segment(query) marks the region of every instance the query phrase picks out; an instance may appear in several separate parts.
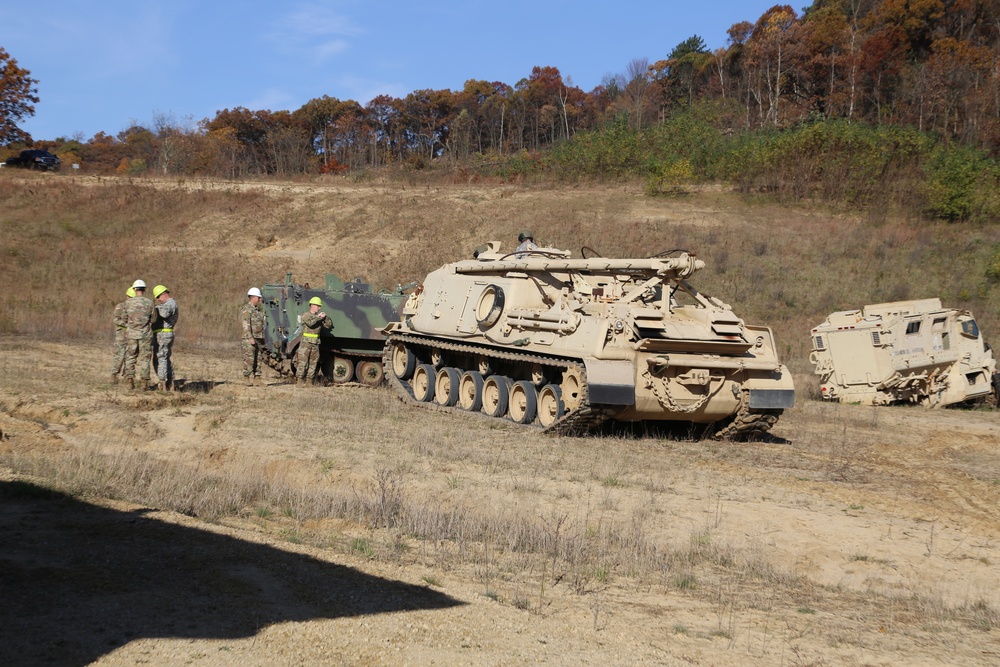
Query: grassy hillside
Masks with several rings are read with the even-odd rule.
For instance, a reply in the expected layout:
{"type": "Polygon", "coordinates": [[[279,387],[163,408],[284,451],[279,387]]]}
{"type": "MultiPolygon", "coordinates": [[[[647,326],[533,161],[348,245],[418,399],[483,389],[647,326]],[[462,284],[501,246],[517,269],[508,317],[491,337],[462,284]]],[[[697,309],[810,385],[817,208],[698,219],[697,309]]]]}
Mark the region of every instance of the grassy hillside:
{"type": "Polygon", "coordinates": [[[947,305],[968,308],[977,315],[988,338],[1000,341],[1000,288],[986,276],[1000,249],[1000,226],[992,224],[914,222],[901,219],[879,219],[804,206],[786,206],[716,188],[674,198],[645,197],[642,184],[586,187],[420,185],[392,183],[350,184],[340,180],[290,184],[81,179],[65,175],[0,173],[0,283],[0,332],[72,339],[111,338],[110,311],[134,278],[168,285],[182,307],[180,344],[227,342],[238,337],[235,314],[249,285],[281,280],[287,270],[303,281],[320,281],[327,271],[348,278],[360,275],[382,287],[417,280],[441,264],[469,256],[473,248],[489,238],[513,245],[518,229],[531,228],[542,243],[577,251],[585,244],[608,256],[644,256],[678,247],[698,253],[709,265],[692,282],[730,304],[744,319],[774,327],[785,360],[797,374],[809,374],[807,329],[833,311],[878,301],[938,296],[947,305]]]}
{"type": "MultiPolygon", "coordinates": [[[[886,299],[931,296],[974,310],[987,334],[1000,341],[999,293],[986,274],[1000,275],[1000,229],[997,225],[939,224],[787,206],[717,188],[672,198],[646,197],[642,183],[584,188],[343,182],[237,183],[108,180],[0,172],[0,484],[17,581],[39,584],[4,607],[6,627],[40,627],[11,645],[14,656],[67,629],[100,646],[78,665],[113,651],[108,660],[175,664],[180,654],[215,666],[246,654],[251,662],[330,662],[328,639],[336,636],[346,661],[391,665],[413,654],[444,664],[511,660],[656,664],[691,660],[717,665],[836,664],[992,664],[1000,649],[1000,521],[995,510],[1000,471],[995,412],[846,405],[799,399],[768,438],[749,444],[699,440],[654,429],[608,429],[581,437],[551,436],[501,423],[407,406],[387,392],[351,385],[306,388],[270,378],[266,389],[240,384],[236,316],[247,286],[294,275],[314,283],[328,271],[385,285],[412,280],[494,238],[511,248],[519,228],[532,228],[541,243],[625,257],[685,247],[708,262],[692,282],[723,300],[749,321],[772,325],[804,399],[813,388],[806,331],[831,311],[886,299]],[[182,392],[129,392],[109,383],[111,309],[135,276],[169,285],[183,308],[176,357],[182,392]],[[308,581],[279,557],[280,578],[269,577],[250,542],[263,541],[347,566],[316,588],[322,619],[297,614],[313,598],[288,585],[296,618],[266,627],[256,615],[246,636],[192,637],[185,627],[208,627],[248,591],[255,597],[239,608],[277,608],[270,581],[308,581]],[[158,633],[135,635],[133,619],[92,630],[93,612],[136,600],[137,610],[148,609],[149,591],[120,579],[129,568],[94,568],[93,562],[131,563],[135,547],[163,565],[162,599],[179,600],[194,589],[211,616],[160,614],[158,633]],[[342,588],[352,569],[410,583],[460,599],[468,617],[372,612],[383,585],[342,588]],[[150,529],[182,519],[167,510],[216,523],[198,530],[238,535],[216,569],[198,536],[150,529]],[[108,522],[80,524],[65,501],[53,510],[51,488],[80,499],[109,499],[108,522]],[[336,591],[347,590],[366,610],[354,619],[343,615],[336,591]],[[78,609],[84,623],[65,622],[78,609]]],[[[77,644],[48,643],[69,656],[77,644]]]]}

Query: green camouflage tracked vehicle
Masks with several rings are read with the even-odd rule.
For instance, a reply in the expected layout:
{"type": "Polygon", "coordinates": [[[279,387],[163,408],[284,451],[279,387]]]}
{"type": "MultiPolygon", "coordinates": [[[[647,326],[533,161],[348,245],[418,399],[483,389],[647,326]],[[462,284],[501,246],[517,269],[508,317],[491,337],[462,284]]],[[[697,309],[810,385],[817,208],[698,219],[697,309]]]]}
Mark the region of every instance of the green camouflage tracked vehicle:
{"type": "Polygon", "coordinates": [[[388,325],[384,362],[389,383],[404,401],[456,412],[473,412],[559,432],[582,430],[609,419],[624,422],[671,422],[702,425],[700,430],[718,437],[743,437],[769,430],[783,411],[794,403],[792,375],[777,357],[770,329],[746,324],[727,305],[696,290],[687,279],[705,264],[690,253],[677,251],[640,259],[572,258],[568,252],[548,247],[505,255],[493,241],[473,259],[449,264],[429,274],[408,300],[401,319],[388,325]]]}
{"type": "Polygon", "coordinates": [[[399,286],[394,290],[377,290],[357,278],[352,282],[344,282],[332,274],[327,274],[323,288],[314,288],[306,284],[293,283],[289,272],[283,284],[267,284],[262,289],[262,306],[266,316],[265,341],[269,355],[267,363],[284,375],[294,375],[295,356],[301,337],[300,316],[309,311],[309,299],[319,297],[323,302],[323,308],[334,324],[332,331],[322,330],[320,342],[321,357],[320,362],[321,373],[326,381],[340,383],[355,381],[372,386],[382,383],[383,374],[381,358],[385,339],[381,331],[390,321],[397,320],[408,297],[405,290],[412,286],[399,286]]]}

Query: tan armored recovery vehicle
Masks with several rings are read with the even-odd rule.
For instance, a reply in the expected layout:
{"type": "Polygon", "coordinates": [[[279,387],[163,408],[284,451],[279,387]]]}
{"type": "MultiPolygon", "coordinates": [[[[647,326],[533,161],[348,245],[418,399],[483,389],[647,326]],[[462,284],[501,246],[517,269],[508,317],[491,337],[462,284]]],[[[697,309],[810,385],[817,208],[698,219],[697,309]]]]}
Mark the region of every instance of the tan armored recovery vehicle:
{"type": "Polygon", "coordinates": [[[985,343],[974,317],[969,311],[944,308],[938,298],[867,305],[859,310],[834,312],[823,323],[812,329],[812,351],[810,357],[815,373],[821,377],[821,395],[826,400],[874,405],[897,403],[916,403],[933,408],[989,397],[994,393],[996,365],[992,352],[985,343]]]}
{"type": "Polygon", "coordinates": [[[705,264],[690,253],[639,259],[573,258],[565,251],[546,247],[517,255],[502,253],[496,241],[474,259],[449,264],[429,274],[404,307],[402,321],[388,325],[384,362],[388,380],[404,400],[453,411],[464,410],[566,433],[606,421],[668,421],[700,424],[717,437],[744,436],[769,430],[783,410],[793,406],[794,390],[790,373],[778,360],[771,330],[746,324],[723,302],[698,292],[686,280],[705,264]]]}

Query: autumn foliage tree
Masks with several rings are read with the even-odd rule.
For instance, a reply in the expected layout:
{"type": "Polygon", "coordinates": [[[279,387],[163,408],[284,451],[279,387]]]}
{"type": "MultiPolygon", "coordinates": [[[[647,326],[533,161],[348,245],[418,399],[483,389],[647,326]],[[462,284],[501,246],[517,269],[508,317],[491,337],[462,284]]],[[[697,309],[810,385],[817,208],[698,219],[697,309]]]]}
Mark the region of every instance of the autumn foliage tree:
{"type": "Polygon", "coordinates": [[[30,71],[19,66],[17,62],[4,48],[0,47],[0,143],[26,140],[29,136],[17,126],[24,117],[34,115],[34,105],[39,102],[36,85],[38,81],[30,77],[30,71]]]}
{"type": "MultiPolygon", "coordinates": [[[[752,16],[727,28],[728,42],[713,50],[696,34],[650,58],[634,58],[589,92],[579,89],[556,66],[537,66],[514,84],[469,78],[459,90],[423,88],[399,97],[381,94],[365,104],[321,94],[295,110],[224,109],[196,124],[163,123],[155,117],[149,128],[136,125],[113,137],[100,133],[90,141],[67,148],[90,169],[205,174],[233,178],[310,173],[337,174],[373,169],[496,164],[518,160],[537,165],[544,151],[580,141],[596,148],[593,163],[628,165],[628,169],[655,168],[668,156],[685,155],[686,145],[647,147],[653,157],[638,157],[642,142],[664,141],[674,120],[696,112],[722,136],[734,138],[779,133],[816,122],[844,121],[876,127],[908,127],[1000,157],[1000,2],[996,0],[815,0],[799,13],[789,4],[775,4],[754,20],[752,16]],[[608,131],[610,140],[581,135],[608,131]]],[[[35,81],[0,48],[3,83],[0,93],[0,142],[24,139],[15,122],[34,111],[35,81]]]]}

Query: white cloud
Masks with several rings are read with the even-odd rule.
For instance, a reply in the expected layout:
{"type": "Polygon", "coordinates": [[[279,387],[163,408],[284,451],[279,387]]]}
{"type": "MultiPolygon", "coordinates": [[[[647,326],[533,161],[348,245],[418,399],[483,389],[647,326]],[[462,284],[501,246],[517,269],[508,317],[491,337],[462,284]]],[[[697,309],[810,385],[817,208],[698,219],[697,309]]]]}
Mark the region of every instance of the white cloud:
{"type": "Polygon", "coordinates": [[[348,50],[351,45],[351,38],[363,35],[365,31],[344,14],[338,11],[328,2],[314,2],[299,5],[289,13],[277,21],[275,28],[264,37],[275,45],[279,52],[299,57],[316,65],[322,64],[331,58],[348,50]]]}
{"type": "Polygon", "coordinates": [[[284,26],[305,35],[324,37],[332,35],[350,36],[360,34],[364,31],[354,25],[348,17],[336,11],[327,4],[320,2],[301,5],[283,19],[284,26]]]}

